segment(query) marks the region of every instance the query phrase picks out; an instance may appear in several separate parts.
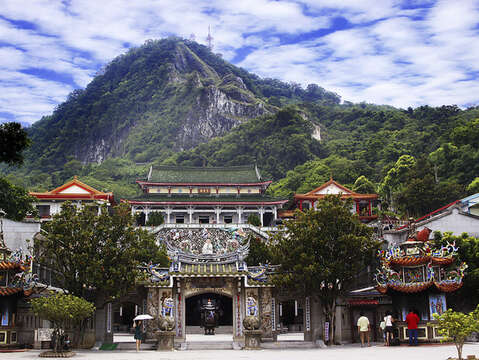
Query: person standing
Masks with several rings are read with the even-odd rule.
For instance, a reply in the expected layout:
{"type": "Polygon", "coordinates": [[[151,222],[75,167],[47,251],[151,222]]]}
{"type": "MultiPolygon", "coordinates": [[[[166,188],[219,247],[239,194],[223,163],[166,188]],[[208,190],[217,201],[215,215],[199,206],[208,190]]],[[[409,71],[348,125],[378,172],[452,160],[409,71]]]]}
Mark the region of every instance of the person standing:
{"type": "Polygon", "coordinates": [[[135,331],[134,338],[136,341],[136,351],[138,352],[140,349],[141,342],[143,339],[143,333],[141,328],[142,322],[141,320],[137,321],[134,321],[133,326],[133,327],[135,331]]]}
{"type": "Polygon", "coordinates": [[[361,312],[360,317],[357,322],[358,330],[360,337],[361,343],[361,347],[364,347],[365,339],[367,336],[367,341],[369,347],[370,345],[370,340],[369,335],[370,327],[370,323],[368,319],[364,314],[365,313],[361,312]]]}
{"type": "Polygon", "coordinates": [[[418,337],[418,324],[420,320],[417,314],[411,309],[410,308],[408,315],[406,316],[406,320],[408,328],[409,338],[409,346],[417,346],[418,344],[417,335],[418,337]]]}
{"type": "Polygon", "coordinates": [[[386,333],[386,346],[390,346],[391,341],[394,337],[394,331],[393,324],[394,320],[392,316],[391,312],[387,312],[385,317],[384,317],[386,333]]]}
{"type": "Polygon", "coordinates": [[[386,324],[384,318],[383,321],[382,320],[379,326],[381,330],[382,338],[383,336],[383,342],[385,346],[386,344],[386,324]]]}

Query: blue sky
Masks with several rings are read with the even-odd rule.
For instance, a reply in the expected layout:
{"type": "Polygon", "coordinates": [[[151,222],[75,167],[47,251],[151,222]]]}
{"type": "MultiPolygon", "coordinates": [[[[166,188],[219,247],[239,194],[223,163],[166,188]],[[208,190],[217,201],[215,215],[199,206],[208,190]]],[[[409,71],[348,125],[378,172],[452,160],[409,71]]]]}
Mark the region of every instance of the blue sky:
{"type": "Polygon", "coordinates": [[[416,1],[372,0],[313,0],[291,1],[247,0],[104,0],[1,0],[0,5],[0,122],[13,120],[31,123],[52,112],[56,105],[62,102],[73,89],[85,87],[101,67],[131,47],[143,44],[145,40],[175,35],[189,38],[192,33],[198,42],[205,43],[209,24],[214,38],[214,50],[233,63],[259,75],[302,84],[315,83],[342,96],[343,100],[384,104],[405,108],[409,106],[455,104],[464,107],[479,105],[479,0],[416,1]]]}

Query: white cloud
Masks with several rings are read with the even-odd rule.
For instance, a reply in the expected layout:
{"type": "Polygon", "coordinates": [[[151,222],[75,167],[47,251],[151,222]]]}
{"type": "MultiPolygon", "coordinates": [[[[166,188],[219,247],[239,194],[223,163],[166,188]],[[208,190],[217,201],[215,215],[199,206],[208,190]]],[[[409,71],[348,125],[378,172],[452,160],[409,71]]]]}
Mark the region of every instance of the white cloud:
{"type": "Polygon", "coordinates": [[[400,0],[320,0],[244,0],[240,1],[220,0],[135,1],[125,0],[73,0],[66,2],[43,0],[31,0],[26,7],[15,0],[3,0],[2,16],[13,21],[24,21],[34,25],[34,29],[24,29],[0,18],[0,41],[6,45],[0,48],[0,102],[1,110],[31,123],[50,112],[75,87],[85,87],[97,69],[132,46],[140,45],[146,40],[174,34],[188,38],[192,32],[198,42],[205,43],[208,25],[212,27],[216,52],[231,60],[237,56],[239,49],[250,47],[254,49],[239,65],[260,75],[306,84],[314,82],[341,95],[347,100],[383,103],[404,107],[426,104],[439,105],[445,103],[478,104],[476,83],[469,74],[479,70],[478,2],[472,0],[450,1],[409,1],[405,8],[400,0]],[[331,27],[336,16],[349,20],[350,28],[312,39],[311,32],[331,27]],[[46,70],[59,76],[48,79],[23,73],[27,69],[46,70]],[[59,80],[71,77],[73,85],[59,80]],[[307,34],[307,40],[300,40],[307,34]]]}

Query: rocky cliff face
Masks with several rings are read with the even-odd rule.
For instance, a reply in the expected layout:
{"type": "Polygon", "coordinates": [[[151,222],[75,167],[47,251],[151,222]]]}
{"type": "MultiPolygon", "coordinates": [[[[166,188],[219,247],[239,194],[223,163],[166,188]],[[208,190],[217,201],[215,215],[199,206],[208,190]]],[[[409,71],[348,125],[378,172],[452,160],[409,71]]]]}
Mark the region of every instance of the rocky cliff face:
{"type": "Polygon", "coordinates": [[[50,116],[46,117],[34,125],[30,133],[35,143],[29,155],[48,154],[49,160],[60,163],[74,158],[84,163],[100,163],[111,157],[128,157],[141,163],[168,156],[171,152],[189,149],[212,138],[223,135],[239,124],[252,118],[276,111],[275,107],[266,104],[263,98],[259,97],[249,90],[240,76],[231,72],[232,66],[215,56],[199,45],[177,40],[154,41],[119,57],[107,66],[104,73],[96,77],[85,90],[78,90],[50,116]],[[209,65],[202,57],[208,56],[209,65]]]}

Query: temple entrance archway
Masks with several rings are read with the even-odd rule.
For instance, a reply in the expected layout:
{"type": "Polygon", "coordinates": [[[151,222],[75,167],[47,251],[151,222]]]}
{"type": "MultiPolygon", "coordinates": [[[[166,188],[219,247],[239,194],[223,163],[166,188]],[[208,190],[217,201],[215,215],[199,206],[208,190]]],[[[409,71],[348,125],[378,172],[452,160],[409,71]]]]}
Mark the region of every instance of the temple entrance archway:
{"type": "Polygon", "coordinates": [[[220,293],[205,292],[200,294],[193,295],[187,298],[185,302],[185,317],[186,333],[188,340],[201,339],[205,334],[204,330],[201,326],[201,307],[205,305],[209,302],[217,308],[218,316],[218,326],[215,330],[215,335],[211,338],[231,338],[233,335],[233,301],[231,297],[220,293]]]}

